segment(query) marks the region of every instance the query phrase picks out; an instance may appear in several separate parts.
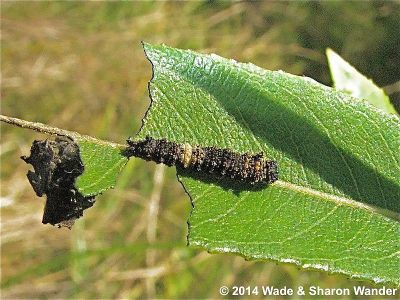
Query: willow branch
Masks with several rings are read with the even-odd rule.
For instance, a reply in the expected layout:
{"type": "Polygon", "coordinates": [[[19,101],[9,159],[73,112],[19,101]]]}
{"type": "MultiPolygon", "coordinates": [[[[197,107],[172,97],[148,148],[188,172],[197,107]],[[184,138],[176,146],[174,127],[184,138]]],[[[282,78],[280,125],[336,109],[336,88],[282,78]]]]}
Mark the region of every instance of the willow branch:
{"type": "Polygon", "coordinates": [[[16,126],[29,129],[45,134],[53,135],[62,136],[68,137],[74,140],[87,140],[95,142],[95,143],[109,145],[113,147],[126,148],[127,146],[125,145],[103,140],[97,139],[93,137],[85,135],[82,135],[76,132],[62,129],[37,122],[32,122],[8,116],[0,115],[0,121],[16,126]]]}

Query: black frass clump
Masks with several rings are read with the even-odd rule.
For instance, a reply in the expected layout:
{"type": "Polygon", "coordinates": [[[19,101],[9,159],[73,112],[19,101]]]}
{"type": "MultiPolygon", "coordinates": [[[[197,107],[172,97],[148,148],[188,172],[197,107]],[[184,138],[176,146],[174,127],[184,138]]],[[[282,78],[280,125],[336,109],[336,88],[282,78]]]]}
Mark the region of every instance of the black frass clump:
{"type": "Polygon", "coordinates": [[[74,184],[77,177],[83,173],[84,167],[80,157],[78,145],[68,139],[57,138],[54,140],[34,141],[31,148],[31,155],[28,157],[24,156],[20,157],[27,163],[33,166],[34,172],[28,171],[27,176],[34,190],[39,197],[46,195],[47,198],[44,211],[42,223],[68,227],[70,229],[75,220],[83,215],[83,211],[93,205],[95,201],[94,197],[85,197],[77,190],[74,184]]]}

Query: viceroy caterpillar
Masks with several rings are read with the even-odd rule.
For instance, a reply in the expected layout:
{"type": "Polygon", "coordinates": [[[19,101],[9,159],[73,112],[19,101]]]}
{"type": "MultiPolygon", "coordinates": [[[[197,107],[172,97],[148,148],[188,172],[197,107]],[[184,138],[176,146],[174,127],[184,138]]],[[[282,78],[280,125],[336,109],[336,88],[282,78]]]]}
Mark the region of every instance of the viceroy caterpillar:
{"type": "Polygon", "coordinates": [[[162,139],[154,139],[148,136],[144,140],[134,141],[130,138],[127,141],[128,145],[127,156],[133,156],[158,163],[162,163],[168,166],[176,166],[179,168],[187,169],[233,179],[254,185],[258,183],[269,184],[278,180],[278,167],[275,161],[265,159],[262,152],[255,154],[245,153],[241,154],[230,150],[211,147],[191,146],[189,143],[179,144],[162,139]]]}

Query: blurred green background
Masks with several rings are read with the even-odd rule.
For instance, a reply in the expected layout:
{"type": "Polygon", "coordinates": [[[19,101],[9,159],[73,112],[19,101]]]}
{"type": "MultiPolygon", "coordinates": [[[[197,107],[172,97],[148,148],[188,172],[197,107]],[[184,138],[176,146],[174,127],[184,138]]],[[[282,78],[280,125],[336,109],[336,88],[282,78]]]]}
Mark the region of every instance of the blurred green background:
{"type": "MultiPolygon", "coordinates": [[[[149,102],[147,83],[151,76],[151,67],[144,55],[140,42],[163,43],[179,48],[189,48],[205,53],[214,53],[243,62],[252,62],[264,68],[308,76],[331,86],[325,53],[325,47],[331,47],[363,73],[385,88],[399,111],[400,88],[400,6],[399,2],[208,2],[100,2],[84,3],[62,2],[2,2],[1,21],[1,114],[41,122],[120,143],[138,131],[149,102]]],[[[191,207],[189,199],[175,177],[175,170],[135,159],[131,160],[120,176],[117,187],[98,197],[95,206],[87,211],[83,219],[78,220],[71,231],[40,224],[45,199],[37,198],[25,177],[28,167],[18,156],[28,154],[32,140],[45,137],[33,132],[1,124],[1,298],[219,298],[219,287],[223,285],[269,285],[290,287],[316,285],[333,288],[348,287],[364,283],[350,280],[343,276],[330,275],[319,272],[299,270],[295,266],[268,262],[249,262],[231,255],[214,255],[201,250],[186,247],[187,220],[191,207]]]]}

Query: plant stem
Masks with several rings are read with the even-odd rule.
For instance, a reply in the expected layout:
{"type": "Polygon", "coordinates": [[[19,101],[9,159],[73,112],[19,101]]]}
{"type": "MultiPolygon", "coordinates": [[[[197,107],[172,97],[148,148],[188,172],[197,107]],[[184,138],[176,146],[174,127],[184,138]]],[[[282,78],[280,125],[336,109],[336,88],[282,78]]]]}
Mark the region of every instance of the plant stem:
{"type": "Polygon", "coordinates": [[[124,148],[128,147],[125,145],[116,143],[97,139],[93,137],[85,135],[82,135],[76,132],[62,129],[37,122],[32,122],[12,117],[5,116],[0,114],[0,121],[13,125],[23,128],[34,130],[41,133],[68,137],[74,140],[90,140],[99,144],[105,144],[113,147],[124,148]]]}

